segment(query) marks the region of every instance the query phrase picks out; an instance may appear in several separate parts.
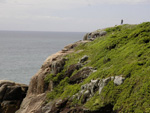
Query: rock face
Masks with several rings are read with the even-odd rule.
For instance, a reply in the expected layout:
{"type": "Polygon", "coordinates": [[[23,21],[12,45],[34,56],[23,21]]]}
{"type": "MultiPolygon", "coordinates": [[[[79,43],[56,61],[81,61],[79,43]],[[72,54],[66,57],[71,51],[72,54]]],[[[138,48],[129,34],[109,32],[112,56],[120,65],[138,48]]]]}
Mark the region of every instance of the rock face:
{"type": "Polygon", "coordinates": [[[18,84],[14,82],[10,81],[2,80],[0,80],[0,113],[15,113],[16,110],[18,110],[22,101],[25,97],[28,89],[28,86],[23,84],[18,84]]]}
{"type": "Polygon", "coordinates": [[[80,99],[82,97],[81,103],[84,104],[89,98],[93,97],[96,91],[99,91],[99,94],[101,94],[102,90],[104,87],[105,86],[111,81],[113,81],[115,85],[120,85],[124,82],[125,78],[125,76],[124,78],[121,74],[120,76],[115,76],[114,78],[114,76],[103,79],[99,79],[99,78],[95,80],[91,80],[91,82],[83,85],[82,84],[81,89],[77,94],[73,95],[73,99],[74,98],[80,99]]]}
{"type": "Polygon", "coordinates": [[[79,64],[74,64],[70,65],[68,69],[65,74],[65,77],[70,77],[75,70],[79,70],[82,66],[82,64],[78,63],[79,64]]]}
{"type": "Polygon", "coordinates": [[[88,33],[84,36],[83,40],[89,40],[93,41],[94,39],[98,37],[104,36],[108,33],[106,31],[100,30],[101,31],[96,31],[89,33],[88,33]]]}
{"type": "MultiPolygon", "coordinates": [[[[52,80],[49,84],[46,84],[44,80],[46,76],[46,75],[51,73],[56,74],[60,72],[65,64],[65,61],[68,59],[64,59],[64,56],[73,52],[75,47],[82,43],[83,44],[89,42],[87,41],[78,41],[77,43],[71,44],[63,48],[62,51],[57,52],[57,53],[52,55],[46,59],[46,60],[39,71],[32,77],[29,85],[29,89],[26,97],[23,101],[20,108],[16,113],[42,113],[41,108],[42,105],[44,104],[46,96],[46,92],[48,91],[52,91],[53,89],[53,84],[52,80]]],[[[73,72],[70,68],[70,71],[67,73],[71,73],[73,72]]],[[[77,69],[80,67],[76,66],[77,69]]],[[[44,111],[43,113],[45,113],[44,111]]]]}
{"type": "Polygon", "coordinates": [[[93,112],[89,112],[88,109],[87,109],[82,106],[78,106],[72,107],[71,104],[72,101],[71,101],[67,99],[57,99],[59,100],[55,100],[54,102],[51,102],[42,107],[40,112],[38,113],[91,113],[93,112]]]}
{"type": "Polygon", "coordinates": [[[70,78],[70,83],[72,84],[79,83],[83,81],[83,79],[87,78],[92,72],[95,72],[95,69],[91,67],[85,67],[80,71],[76,73],[76,74],[71,77],[70,78]]]}
{"type": "Polygon", "coordinates": [[[114,80],[114,84],[119,85],[120,85],[124,82],[125,78],[121,76],[115,76],[114,80]]]}
{"type": "Polygon", "coordinates": [[[83,63],[88,60],[88,56],[86,55],[82,57],[80,61],[80,63],[83,63]]]}

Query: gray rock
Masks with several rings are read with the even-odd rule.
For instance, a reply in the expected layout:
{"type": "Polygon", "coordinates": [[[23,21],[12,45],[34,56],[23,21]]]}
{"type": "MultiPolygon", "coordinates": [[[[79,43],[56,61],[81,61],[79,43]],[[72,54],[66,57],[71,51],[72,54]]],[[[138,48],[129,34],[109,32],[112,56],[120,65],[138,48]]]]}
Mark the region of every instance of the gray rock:
{"type": "Polygon", "coordinates": [[[93,95],[94,97],[95,92],[98,91],[99,91],[99,94],[101,94],[102,90],[104,87],[105,86],[111,81],[112,81],[117,85],[121,85],[125,79],[124,77],[120,76],[115,76],[115,77],[114,76],[110,77],[103,79],[100,80],[99,78],[95,80],[91,80],[91,82],[83,85],[81,87],[81,91],[78,91],[80,92],[76,94],[72,97],[74,98],[78,97],[76,98],[79,99],[83,96],[82,101],[81,99],[82,103],[86,103],[84,102],[88,101],[88,99],[92,97],[93,95]]]}
{"type": "Polygon", "coordinates": [[[92,32],[91,37],[94,38],[100,37],[106,35],[108,33],[106,31],[102,31],[98,32],[100,31],[94,31],[96,32],[92,32]]]}
{"type": "Polygon", "coordinates": [[[42,106],[42,113],[50,113],[50,112],[52,108],[53,102],[51,102],[47,103],[43,108],[42,106]]]}
{"type": "Polygon", "coordinates": [[[97,80],[91,80],[91,82],[92,86],[90,90],[91,90],[91,95],[93,96],[96,91],[97,90],[99,86],[98,87],[99,79],[95,79],[97,80]]]}
{"type": "Polygon", "coordinates": [[[86,90],[87,88],[87,84],[85,84],[81,86],[81,90],[86,90]]]}
{"type": "Polygon", "coordinates": [[[8,86],[15,85],[15,82],[7,80],[0,80],[0,87],[5,84],[10,85],[8,86]]]}
{"type": "Polygon", "coordinates": [[[105,31],[101,31],[100,33],[99,31],[99,36],[103,36],[107,34],[107,32],[105,31]]]}
{"type": "Polygon", "coordinates": [[[85,103],[90,96],[90,94],[91,94],[89,90],[88,90],[84,92],[83,97],[81,101],[81,103],[85,103]]]}
{"type": "Polygon", "coordinates": [[[107,34],[107,32],[102,30],[100,31],[96,31],[89,33],[85,34],[84,38],[82,39],[84,40],[88,40],[93,41],[95,38],[103,36],[107,34]]]}
{"type": "Polygon", "coordinates": [[[87,40],[88,38],[89,33],[86,33],[83,39],[83,40],[87,40]]]}
{"type": "Polygon", "coordinates": [[[51,67],[51,73],[56,74],[60,72],[61,72],[61,71],[63,68],[65,64],[66,59],[64,58],[60,59],[57,60],[52,62],[51,67]]]}
{"type": "Polygon", "coordinates": [[[88,56],[86,55],[82,57],[80,61],[80,63],[83,63],[88,60],[88,56]]]}
{"type": "Polygon", "coordinates": [[[105,86],[107,85],[110,80],[111,82],[111,77],[109,77],[105,79],[102,79],[104,83],[104,87],[105,86]]]}
{"type": "Polygon", "coordinates": [[[114,78],[116,77],[112,76],[111,79],[111,81],[114,81],[114,78]]]}
{"type": "Polygon", "coordinates": [[[84,40],[90,40],[92,37],[92,33],[89,33],[85,34],[85,35],[83,39],[84,40]]]}
{"type": "Polygon", "coordinates": [[[121,75],[119,76],[115,76],[114,81],[115,86],[116,85],[120,85],[124,82],[125,78],[126,77],[122,77],[121,75]]]}
{"type": "Polygon", "coordinates": [[[4,99],[3,98],[7,89],[7,85],[2,85],[0,88],[0,101],[4,99]]]}
{"type": "Polygon", "coordinates": [[[108,78],[100,80],[99,85],[99,95],[104,87],[105,86],[109,83],[110,80],[111,82],[111,77],[108,77],[108,78]]]}
{"type": "Polygon", "coordinates": [[[89,76],[91,76],[89,75],[93,72],[93,68],[91,67],[84,67],[83,69],[77,72],[77,73],[70,77],[69,82],[71,84],[79,83],[83,81],[83,80],[89,76]]]}
{"type": "Polygon", "coordinates": [[[99,84],[99,94],[100,94],[104,86],[104,84],[103,80],[100,80],[98,86],[99,84]]]}
{"type": "Polygon", "coordinates": [[[80,99],[84,92],[84,90],[82,90],[77,94],[77,98],[80,99]]]}
{"type": "Polygon", "coordinates": [[[65,73],[65,77],[70,77],[75,70],[79,70],[82,66],[82,64],[80,63],[76,63],[78,64],[73,64],[69,66],[69,67],[65,73]]]}
{"type": "Polygon", "coordinates": [[[15,83],[15,82],[3,80],[0,80],[0,113],[15,113],[16,110],[18,110],[22,101],[26,95],[28,87],[27,85],[15,83]]]}

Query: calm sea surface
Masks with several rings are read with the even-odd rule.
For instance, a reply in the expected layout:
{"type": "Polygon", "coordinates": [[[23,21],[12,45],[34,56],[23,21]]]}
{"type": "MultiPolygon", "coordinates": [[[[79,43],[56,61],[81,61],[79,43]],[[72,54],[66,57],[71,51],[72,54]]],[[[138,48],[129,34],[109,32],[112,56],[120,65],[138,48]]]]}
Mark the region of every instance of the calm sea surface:
{"type": "Polygon", "coordinates": [[[69,32],[38,32],[10,31],[0,31],[0,80],[10,80],[21,83],[28,84],[29,84],[30,79],[40,68],[43,63],[47,57],[56,52],[60,50],[65,46],[68,44],[75,42],[82,39],[85,33],[69,32]]]}

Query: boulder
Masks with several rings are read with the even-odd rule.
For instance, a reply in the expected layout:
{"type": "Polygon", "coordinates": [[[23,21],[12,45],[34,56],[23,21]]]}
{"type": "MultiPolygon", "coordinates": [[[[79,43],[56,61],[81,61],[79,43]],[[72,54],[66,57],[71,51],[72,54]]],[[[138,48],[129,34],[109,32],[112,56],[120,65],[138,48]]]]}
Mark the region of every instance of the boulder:
{"type": "Polygon", "coordinates": [[[83,63],[88,60],[88,56],[86,55],[84,56],[83,56],[79,62],[79,63],[83,63]]]}
{"type": "Polygon", "coordinates": [[[88,91],[85,91],[82,98],[81,103],[84,104],[90,96],[91,93],[90,90],[86,90],[88,91]]]}
{"type": "Polygon", "coordinates": [[[70,65],[65,74],[65,77],[70,77],[75,70],[78,70],[83,66],[79,63],[75,64],[70,65]]]}
{"type": "Polygon", "coordinates": [[[83,40],[87,40],[88,38],[89,33],[86,33],[84,37],[83,36],[83,40]]]}
{"type": "Polygon", "coordinates": [[[42,113],[50,113],[50,112],[52,109],[53,102],[50,102],[48,103],[42,107],[41,112],[42,113]]]}
{"type": "Polygon", "coordinates": [[[90,33],[85,34],[84,39],[83,37],[84,42],[86,40],[93,41],[92,33],[94,32],[92,32],[90,33]]]}
{"type": "Polygon", "coordinates": [[[95,40],[95,38],[103,36],[107,34],[107,32],[105,31],[94,31],[96,32],[92,32],[91,37],[92,38],[94,38],[95,40]]]}
{"type": "Polygon", "coordinates": [[[95,80],[91,80],[90,83],[85,84],[81,86],[81,90],[72,97],[74,100],[74,98],[81,99],[79,98],[83,97],[81,101],[83,103],[85,103],[89,98],[93,97],[96,91],[99,91],[99,94],[101,94],[102,90],[104,87],[105,86],[111,81],[115,82],[114,83],[114,84],[119,85],[121,85],[125,79],[124,77],[120,76],[111,76],[113,77],[108,77],[104,79],[99,79],[99,78],[95,80]]]}
{"type": "Polygon", "coordinates": [[[68,99],[62,99],[58,100],[55,104],[56,109],[57,108],[61,108],[65,107],[65,106],[68,101],[68,99]]]}
{"type": "Polygon", "coordinates": [[[51,67],[51,73],[56,74],[60,72],[61,72],[61,69],[62,71],[65,64],[66,59],[64,58],[60,58],[62,59],[59,59],[55,61],[52,62],[51,67]]]}
{"type": "Polygon", "coordinates": [[[90,91],[91,89],[91,94],[93,97],[96,91],[97,91],[99,86],[98,87],[99,79],[95,79],[97,80],[91,80],[91,86],[92,84],[90,91]]]}
{"type": "Polygon", "coordinates": [[[83,81],[83,79],[87,78],[93,71],[94,69],[91,67],[84,67],[83,69],[78,72],[74,75],[70,77],[70,82],[68,83],[72,84],[79,83],[83,81]]]}
{"type": "Polygon", "coordinates": [[[103,30],[99,30],[89,33],[85,34],[85,35],[83,39],[84,40],[88,40],[92,41],[96,38],[99,37],[104,36],[108,33],[105,31],[104,32],[104,28],[103,30]]]}
{"type": "Polygon", "coordinates": [[[122,75],[118,76],[115,76],[114,81],[115,86],[116,85],[120,85],[124,82],[125,78],[126,77],[122,77],[122,75]]]}
{"type": "Polygon", "coordinates": [[[108,77],[108,78],[100,80],[98,86],[99,84],[99,95],[104,87],[105,86],[107,85],[110,80],[111,82],[111,77],[108,77]]]}
{"type": "Polygon", "coordinates": [[[107,34],[107,32],[105,31],[100,31],[99,34],[99,36],[103,36],[107,34]]]}
{"type": "Polygon", "coordinates": [[[15,113],[16,111],[17,110],[18,110],[22,101],[25,97],[28,89],[28,86],[23,84],[19,84],[11,81],[5,80],[0,80],[0,113],[15,113]]]}

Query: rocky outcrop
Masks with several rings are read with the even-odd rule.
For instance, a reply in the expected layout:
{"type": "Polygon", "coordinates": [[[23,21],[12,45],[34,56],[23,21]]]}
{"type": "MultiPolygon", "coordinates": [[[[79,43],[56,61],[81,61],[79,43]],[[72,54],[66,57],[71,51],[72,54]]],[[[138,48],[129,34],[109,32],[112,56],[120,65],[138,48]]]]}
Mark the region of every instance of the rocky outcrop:
{"type": "Polygon", "coordinates": [[[81,82],[91,74],[91,73],[97,71],[93,68],[91,67],[84,67],[83,69],[78,72],[74,75],[70,77],[70,82],[68,83],[72,84],[79,83],[81,82]]]}
{"type": "Polygon", "coordinates": [[[93,32],[89,33],[88,33],[84,36],[83,40],[89,40],[93,41],[94,39],[98,37],[104,36],[108,33],[106,31],[102,30],[98,31],[100,30],[96,31],[93,32]]]}
{"type": "Polygon", "coordinates": [[[51,65],[50,66],[51,72],[52,74],[56,74],[60,72],[61,72],[61,69],[62,71],[65,64],[65,61],[68,60],[64,58],[60,58],[60,59],[53,61],[51,65]]]}
{"type": "Polygon", "coordinates": [[[28,86],[23,84],[19,84],[11,81],[1,80],[0,81],[0,113],[16,113],[14,112],[20,108],[20,105],[22,101],[25,97],[27,92],[28,86]]]}
{"type": "Polygon", "coordinates": [[[72,99],[73,98],[81,99],[82,96],[81,104],[82,102],[83,104],[89,99],[94,96],[95,92],[98,91],[99,91],[99,94],[101,94],[102,90],[104,87],[105,86],[111,81],[113,81],[115,85],[120,85],[124,82],[125,78],[125,76],[124,78],[121,74],[120,76],[114,76],[103,79],[99,79],[99,78],[95,80],[91,80],[91,82],[83,85],[82,84],[81,89],[77,94],[73,95],[72,99]]]}
{"type": "Polygon", "coordinates": [[[83,56],[80,60],[79,63],[83,63],[88,60],[89,57],[87,55],[83,56]]]}
{"type": "Polygon", "coordinates": [[[79,70],[82,66],[82,64],[78,63],[76,64],[74,64],[70,65],[65,74],[65,77],[70,77],[75,70],[79,70]]]}
{"type": "Polygon", "coordinates": [[[42,107],[40,112],[38,113],[93,113],[89,111],[89,110],[82,106],[72,106],[72,101],[71,101],[68,99],[58,99],[53,102],[48,103],[42,107]]]}
{"type": "Polygon", "coordinates": [[[115,76],[114,80],[114,84],[119,85],[120,85],[124,82],[125,78],[126,77],[120,76],[115,76]]]}
{"type": "MultiPolygon", "coordinates": [[[[45,101],[46,96],[46,92],[48,91],[52,91],[54,86],[52,80],[49,84],[45,83],[44,78],[45,80],[46,75],[51,73],[56,74],[60,72],[65,64],[65,61],[68,59],[64,59],[64,56],[73,52],[75,47],[82,43],[83,44],[89,42],[87,41],[79,41],[77,42],[69,45],[65,47],[60,51],[55,54],[52,55],[46,59],[46,60],[39,71],[32,77],[29,85],[29,89],[26,97],[23,101],[20,108],[16,113],[41,113],[41,107],[45,101]]],[[[72,73],[71,69],[68,73],[72,73]]],[[[78,68],[77,66],[76,68],[78,68]]]]}

